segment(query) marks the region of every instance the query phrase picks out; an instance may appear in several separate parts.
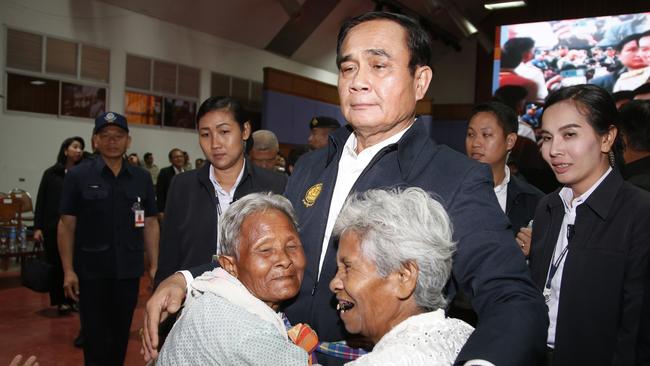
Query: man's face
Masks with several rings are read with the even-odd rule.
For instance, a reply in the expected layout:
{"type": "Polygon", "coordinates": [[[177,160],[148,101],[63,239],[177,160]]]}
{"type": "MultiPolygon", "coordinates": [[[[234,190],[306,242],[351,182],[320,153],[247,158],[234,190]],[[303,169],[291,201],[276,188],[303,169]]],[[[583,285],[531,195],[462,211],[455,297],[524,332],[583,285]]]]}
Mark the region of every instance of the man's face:
{"type": "Polygon", "coordinates": [[[251,163],[261,168],[269,170],[275,170],[276,159],[278,152],[277,150],[258,150],[254,148],[250,150],[249,156],[251,163]]]}
{"type": "Polygon", "coordinates": [[[130,137],[126,131],[119,127],[110,125],[101,129],[98,133],[93,136],[93,140],[95,144],[96,148],[100,155],[106,158],[114,159],[123,157],[130,144],[130,137]]]}
{"type": "Polygon", "coordinates": [[[179,150],[174,150],[171,155],[170,163],[175,167],[175,168],[180,169],[185,166],[185,158],[183,152],[179,150]]]}
{"type": "Polygon", "coordinates": [[[640,55],[646,66],[650,66],[650,35],[649,35],[639,39],[639,43],[640,55]]]}
{"type": "Polygon", "coordinates": [[[154,160],[152,155],[146,155],[144,159],[146,165],[150,166],[154,164],[153,163],[154,160]]]}
{"type": "Polygon", "coordinates": [[[334,129],[327,128],[315,127],[311,129],[310,134],[308,138],[308,143],[311,148],[315,150],[327,146],[328,142],[328,134],[334,129]]]}
{"type": "Polygon", "coordinates": [[[637,69],[645,67],[645,64],[642,59],[639,50],[639,46],[636,40],[632,40],[624,45],[621,50],[619,57],[619,59],[623,65],[630,69],[637,69]]]}
{"type": "Polygon", "coordinates": [[[413,75],[409,69],[410,52],[406,43],[407,37],[406,31],[396,22],[385,20],[372,20],[360,24],[351,29],[343,41],[340,51],[340,58],[338,88],[342,112],[346,119],[354,128],[356,132],[367,136],[387,133],[389,136],[402,129],[413,120],[416,101],[422,98],[427,90],[431,75],[431,69],[427,66],[418,66],[413,75]]]}

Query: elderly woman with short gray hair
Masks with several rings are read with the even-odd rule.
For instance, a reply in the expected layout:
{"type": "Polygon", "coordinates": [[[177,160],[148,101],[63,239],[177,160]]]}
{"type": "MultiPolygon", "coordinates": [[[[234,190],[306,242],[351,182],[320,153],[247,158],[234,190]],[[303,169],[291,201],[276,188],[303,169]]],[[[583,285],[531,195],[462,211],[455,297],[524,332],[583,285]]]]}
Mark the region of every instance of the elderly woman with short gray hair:
{"type": "Polygon", "coordinates": [[[443,289],[450,275],[455,244],[452,240],[452,230],[449,218],[442,205],[420,188],[408,188],[403,190],[371,190],[351,196],[346,202],[336,222],[333,234],[339,237],[336,275],[329,285],[338,300],[337,306],[347,331],[360,334],[370,339],[375,345],[373,351],[347,365],[451,365],[474,328],[459,320],[446,318],[443,309],[446,305],[443,289]]]}
{"type": "Polygon", "coordinates": [[[306,263],[302,246],[297,232],[294,212],[289,201],[280,195],[256,193],[246,196],[233,203],[220,218],[220,245],[218,259],[221,267],[205,273],[193,282],[183,313],[172,329],[161,351],[156,365],[308,365],[308,355],[306,351],[292,343],[288,336],[282,316],[278,311],[281,303],[296,296],[300,288],[306,263]]]}

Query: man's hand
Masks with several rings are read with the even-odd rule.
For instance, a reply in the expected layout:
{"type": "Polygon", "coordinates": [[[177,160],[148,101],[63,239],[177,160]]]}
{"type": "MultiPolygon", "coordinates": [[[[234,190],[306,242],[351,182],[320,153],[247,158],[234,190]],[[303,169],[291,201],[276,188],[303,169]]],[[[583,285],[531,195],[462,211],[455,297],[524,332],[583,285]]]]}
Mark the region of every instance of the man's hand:
{"type": "Polygon", "coordinates": [[[33,355],[28,358],[24,363],[21,363],[23,356],[19,354],[14,357],[9,366],[38,366],[39,364],[37,360],[36,356],[33,355]]]}
{"type": "Polygon", "coordinates": [[[64,271],[64,277],[63,286],[65,295],[69,298],[74,300],[78,302],[79,300],[78,296],[79,294],[79,281],[77,276],[74,271],[64,271]]]}
{"type": "Polygon", "coordinates": [[[43,233],[41,229],[34,230],[33,237],[36,242],[42,242],[43,240],[43,233]]]}
{"type": "Polygon", "coordinates": [[[141,351],[146,362],[156,358],[158,355],[158,332],[159,324],[171,313],[176,313],[180,308],[186,294],[186,288],[187,284],[183,275],[178,272],[162,281],[152,296],[147,302],[145,309],[143,335],[143,345],[141,351]]]}
{"type": "Polygon", "coordinates": [[[521,228],[519,232],[516,237],[516,240],[525,256],[527,257],[529,256],[531,247],[530,247],[532,239],[532,229],[530,228],[521,228]]]}

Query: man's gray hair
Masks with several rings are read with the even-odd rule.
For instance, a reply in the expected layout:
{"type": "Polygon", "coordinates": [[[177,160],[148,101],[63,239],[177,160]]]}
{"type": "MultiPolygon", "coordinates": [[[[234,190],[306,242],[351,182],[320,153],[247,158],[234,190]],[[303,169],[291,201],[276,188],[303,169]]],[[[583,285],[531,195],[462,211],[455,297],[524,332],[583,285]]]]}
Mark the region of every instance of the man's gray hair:
{"type": "Polygon", "coordinates": [[[293,208],[289,200],[280,195],[269,192],[263,193],[254,193],[246,195],[229,206],[219,219],[219,238],[220,254],[239,258],[239,242],[241,231],[241,227],[245,219],[250,215],[271,210],[276,210],[287,216],[287,217],[297,231],[297,222],[293,208]]]}
{"type": "Polygon", "coordinates": [[[279,151],[279,144],[278,140],[276,136],[272,131],[266,130],[259,130],[252,133],[253,142],[253,148],[258,150],[267,151],[266,150],[279,151]]]}
{"type": "Polygon", "coordinates": [[[353,232],[360,237],[362,255],[375,263],[379,275],[384,278],[408,262],[416,263],[419,271],[414,295],[416,303],[419,307],[430,311],[445,307],[446,301],[442,292],[450,275],[455,244],[452,240],[452,229],[449,217],[441,204],[420,188],[411,187],[404,189],[381,190],[377,189],[355,194],[348,198],[338,217],[332,234],[339,237],[347,232],[353,232]]]}

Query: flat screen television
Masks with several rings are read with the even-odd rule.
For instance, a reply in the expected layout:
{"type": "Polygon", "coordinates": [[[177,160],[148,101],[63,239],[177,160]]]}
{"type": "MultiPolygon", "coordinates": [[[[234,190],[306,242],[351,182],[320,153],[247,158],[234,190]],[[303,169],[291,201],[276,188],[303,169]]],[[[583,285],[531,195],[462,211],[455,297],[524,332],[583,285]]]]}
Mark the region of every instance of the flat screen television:
{"type": "Polygon", "coordinates": [[[650,12],[631,14],[508,25],[498,26],[496,32],[494,68],[492,91],[504,85],[520,85],[527,89],[529,102],[541,103],[549,92],[565,86],[588,83],[596,84],[613,93],[619,91],[635,89],[650,81],[650,12]]]}

